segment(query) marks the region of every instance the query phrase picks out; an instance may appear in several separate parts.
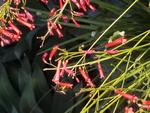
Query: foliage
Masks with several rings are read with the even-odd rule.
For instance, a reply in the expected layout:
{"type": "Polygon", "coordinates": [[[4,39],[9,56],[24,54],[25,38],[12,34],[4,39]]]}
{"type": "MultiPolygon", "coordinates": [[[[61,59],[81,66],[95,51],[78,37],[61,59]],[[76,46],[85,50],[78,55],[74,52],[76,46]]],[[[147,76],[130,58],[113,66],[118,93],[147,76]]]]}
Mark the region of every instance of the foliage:
{"type": "MultiPolygon", "coordinates": [[[[149,100],[150,96],[149,90],[150,64],[149,58],[150,48],[149,37],[150,29],[149,25],[150,21],[149,16],[150,18],[149,0],[102,0],[91,0],[97,10],[94,12],[88,11],[86,15],[82,17],[78,17],[74,18],[80,23],[80,28],[78,28],[71,22],[66,23],[62,21],[58,22],[64,27],[63,32],[64,37],[61,39],[55,38],[58,36],[48,37],[42,48],[40,48],[41,41],[36,39],[46,33],[46,19],[49,18],[49,8],[58,7],[57,3],[50,1],[47,6],[36,1],[28,1],[26,8],[34,15],[36,28],[30,32],[27,29],[21,28],[24,33],[20,41],[7,46],[4,48],[0,48],[0,112],[5,113],[76,113],[80,112],[83,113],[90,112],[88,113],[100,112],[123,113],[125,106],[132,107],[136,113],[145,112],[149,112],[148,109],[142,108],[141,105],[144,100],[149,100]],[[65,95],[55,90],[54,85],[55,85],[51,80],[56,72],[52,71],[42,71],[43,68],[47,68],[49,66],[40,61],[42,54],[51,50],[56,43],[62,48],[66,48],[67,53],[72,55],[71,58],[73,58],[72,52],[81,54],[81,59],[84,54],[82,54],[77,50],[83,49],[87,50],[88,48],[93,49],[93,45],[101,53],[95,54],[99,59],[90,60],[88,56],[86,62],[81,62],[77,65],[75,65],[79,59],[73,59],[70,67],[88,66],[91,67],[88,71],[97,87],[86,87],[83,79],[80,83],[73,82],[74,86],[73,89],[67,90],[65,95]],[[112,55],[106,54],[103,52],[105,43],[107,43],[111,39],[116,40],[116,35],[122,31],[125,31],[125,36],[128,40],[126,44],[113,48],[119,50],[119,53],[112,55]],[[114,92],[117,88],[127,94],[135,95],[139,98],[137,102],[133,102],[114,92]],[[100,79],[96,67],[89,66],[96,64],[97,62],[101,62],[105,75],[105,79],[100,79]]],[[[54,58],[60,57],[60,55],[56,55],[54,58]]],[[[55,70],[57,68],[49,68],[55,70]]],[[[61,58],[64,58],[63,54],[61,58]]]]}

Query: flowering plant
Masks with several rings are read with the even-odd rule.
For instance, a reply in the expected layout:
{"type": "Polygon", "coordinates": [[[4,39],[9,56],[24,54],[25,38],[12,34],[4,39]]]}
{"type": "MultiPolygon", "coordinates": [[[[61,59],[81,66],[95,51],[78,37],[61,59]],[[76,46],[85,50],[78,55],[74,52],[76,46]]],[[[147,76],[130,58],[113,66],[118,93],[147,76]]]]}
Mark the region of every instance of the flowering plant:
{"type": "MultiPolygon", "coordinates": [[[[77,112],[85,113],[88,112],[94,113],[101,112],[109,112],[116,113],[120,112],[124,113],[147,112],[150,110],[149,79],[149,54],[150,50],[149,35],[150,31],[149,26],[149,10],[148,1],[145,2],[137,0],[126,1],[126,0],[117,1],[109,0],[111,1],[85,0],[39,0],[35,1],[23,0],[3,0],[0,9],[1,12],[0,17],[0,40],[1,52],[3,53],[2,60],[0,75],[5,75],[0,78],[1,83],[3,87],[0,90],[3,98],[5,92],[9,98],[11,93],[17,99],[5,98],[10,105],[7,112],[17,112],[22,113],[27,112],[31,113],[36,112],[42,113],[53,112],[64,113],[77,112]],[[60,105],[60,109],[54,109],[58,103],[63,100],[65,102],[60,105]],[[43,108],[39,105],[43,102],[45,106],[47,105],[52,107],[43,108]],[[65,98],[69,99],[68,104],[64,103],[66,102],[65,98]],[[15,77],[11,77],[11,73],[16,76],[15,77]],[[67,97],[71,93],[71,99],[67,97]],[[138,18],[143,16],[144,20],[140,18],[138,18]],[[11,60],[10,56],[15,58],[11,60]],[[50,98],[45,101],[44,101],[45,98],[50,98]],[[10,60],[5,61],[8,57],[10,60]],[[18,69],[18,73],[14,70],[18,69]],[[53,103],[53,96],[55,101],[53,103]],[[10,89],[8,91],[4,89],[10,89]]],[[[5,110],[8,106],[2,101],[3,105],[5,110]]]]}

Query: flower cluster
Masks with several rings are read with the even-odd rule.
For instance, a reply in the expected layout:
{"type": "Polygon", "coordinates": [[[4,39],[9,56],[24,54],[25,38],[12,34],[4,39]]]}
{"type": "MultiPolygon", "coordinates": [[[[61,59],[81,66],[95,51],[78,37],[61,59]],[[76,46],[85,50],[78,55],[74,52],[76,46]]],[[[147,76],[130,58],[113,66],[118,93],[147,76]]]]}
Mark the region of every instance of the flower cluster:
{"type": "MultiPolygon", "coordinates": [[[[115,93],[120,95],[127,100],[129,100],[129,101],[134,103],[138,105],[140,108],[149,110],[150,108],[150,100],[147,100],[139,99],[137,96],[129,94],[117,89],[114,90],[115,93]]],[[[134,113],[133,110],[133,108],[131,107],[126,107],[125,109],[125,113],[134,113]]]]}
{"type": "Polygon", "coordinates": [[[65,80],[66,76],[64,75],[66,75],[70,78],[78,83],[80,83],[81,80],[84,80],[86,86],[93,88],[96,87],[90,76],[90,75],[87,70],[89,70],[90,67],[92,65],[97,69],[97,73],[99,76],[99,78],[103,80],[105,77],[105,72],[104,74],[102,63],[99,61],[98,60],[100,59],[99,55],[101,54],[108,55],[114,55],[120,52],[116,49],[111,49],[111,47],[115,47],[116,46],[125,44],[127,41],[128,40],[124,37],[120,37],[110,42],[104,44],[105,50],[102,51],[94,49],[84,50],[80,48],[81,49],[77,52],[69,52],[64,49],[61,49],[58,45],[54,46],[50,53],[45,52],[42,57],[42,61],[46,64],[47,64],[53,67],[51,68],[46,68],[43,70],[56,70],[55,74],[52,80],[56,85],[57,87],[65,89],[72,88],[73,86],[73,84],[69,82],[61,82],[65,80]],[[82,57],[80,56],[82,56],[85,55],[85,58],[82,62],[83,65],[81,65],[77,66],[76,63],[72,63],[72,61],[75,62],[76,56],[82,57]],[[92,60],[92,61],[96,59],[97,61],[97,62],[93,64],[92,64],[91,63],[89,67],[88,64],[86,61],[86,56],[92,60]],[[59,56],[60,57],[55,60],[54,59],[54,55],[57,56],[56,54],[60,51],[59,56]],[[57,61],[58,61],[56,66],[52,64],[52,59],[54,62],[57,61]],[[95,57],[92,57],[93,56],[95,57]],[[84,65],[85,64],[87,65],[84,65]]]}
{"type": "Polygon", "coordinates": [[[2,47],[6,45],[8,45],[13,42],[19,41],[20,37],[21,39],[22,31],[14,24],[18,23],[29,28],[31,30],[35,28],[34,21],[32,14],[28,12],[25,8],[24,6],[23,8],[23,4],[21,0],[13,0],[12,2],[8,1],[4,2],[4,3],[1,7],[1,11],[2,13],[0,15],[1,19],[0,17],[0,46],[2,46],[2,47]]]}
{"type": "MultiPolygon", "coordinates": [[[[61,32],[62,26],[59,21],[62,21],[66,23],[70,21],[77,27],[80,27],[80,25],[75,18],[76,17],[80,17],[84,15],[84,13],[88,11],[88,9],[91,9],[93,12],[97,9],[91,4],[90,0],[59,0],[59,9],[53,8],[51,9],[49,14],[50,18],[48,19],[47,20],[47,27],[48,31],[47,32],[44,36],[38,37],[43,41],[41,46],[43,46],[43,44],[45,40],[49,33],[50,36],[54,36],[56,33],[60,39],[61,38],[63,37],[63,33],[61,32]],[[66,15],[65,13],[66,10],[66,15]]],[[[40,1],[47,5],[48,4],[48,0],[42,0],[40,1]]]]}

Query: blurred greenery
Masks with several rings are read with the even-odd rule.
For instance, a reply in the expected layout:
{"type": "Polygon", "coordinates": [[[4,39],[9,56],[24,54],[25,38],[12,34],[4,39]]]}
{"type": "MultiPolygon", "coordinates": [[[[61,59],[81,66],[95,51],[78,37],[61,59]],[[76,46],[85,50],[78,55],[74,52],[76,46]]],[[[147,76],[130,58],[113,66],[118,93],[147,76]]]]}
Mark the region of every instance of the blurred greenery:
{"type": "MultiPolygon", "coordinates": [[[[71,113],[79,113],[84,105],[86,104],[87,100],[86,94],[82,94],[76,98],[75,93],[82,87],[82,83],[80,84],[76,84],[75,89],[67,91],[66,95],[56,92],[53,87],[53,83],[51,82],[50,78],[52,78],[54,72],[43,72],[42,69],[45,65],[41,61],[41,56],[45,51],[49,51],[54,45],[59,43],[62,47],[71,50],[69,51],[77,50],[79,46],[83,44],[87,47],[98,38],[101,33],[114,21],[134,0],[92,0],[93,4],[96,6],[97,10],[94,14],[90,10],[84,17],[80,18],[76,18],[81,25],[81,28],[76,28],[72,23],[68,23],[60,22],[64,27],[63,32],[65,37],[61,40],[56,37],[51,38],[51,37],[48,38],[43,48],[39,48],[41,41],[36,39],[37,36],[40,36],[46,32],[46,20],[44,20],[48,18],[49,9],[53,7],[57,7],[58,4],[53,3],[51,0],[47,6],[38,2],[38,1],[31,0],[27,2],[27,9],[32,12],[35,17],[36,26],[36,30],[30,31],[24,30],[24,35],[20,42],[11,45],[4,48],[0,48],[0,113],[64,113],[65,111],[71,113]],[[97,32],[95,37],[91,36],[92,31],[97,32]]],[[[119,31],[125,31],[126,35],[129,39],[149,29],[150,29],[150,9],[148,5],[150,1],[148,0],[139,0],[139,2],[116,24],[111,28],[97,44],[101,49],[104,43],[109,40],[109,36],[111,36],[114,32],[119,31]]],[[[142,54],[149,46],[143,50],[139,50],[137,53],[142,54]]],[[[148,42],[150,37],[148,35],[145,41],[148,42]]],[[[144,61],[145,60],[149,60],[149,57],[145,57],[144,61]]],[[[149,50],[145,55],[149,56],[149,50]]],[[[107,61],[105,66],[103,67],[107,68],[107,61]]],[[[131,47],[132,43],[127,46],[131,47]]],[[[111,109],[106,112],[110,113],[111,109]]],[[[89,113],[93,113],[92,109],[89,113]]],[[[137,57],[136,53],[135,57],[137,57]]],[[[106,70],[106,72],[110,70],[106,70]]]]}

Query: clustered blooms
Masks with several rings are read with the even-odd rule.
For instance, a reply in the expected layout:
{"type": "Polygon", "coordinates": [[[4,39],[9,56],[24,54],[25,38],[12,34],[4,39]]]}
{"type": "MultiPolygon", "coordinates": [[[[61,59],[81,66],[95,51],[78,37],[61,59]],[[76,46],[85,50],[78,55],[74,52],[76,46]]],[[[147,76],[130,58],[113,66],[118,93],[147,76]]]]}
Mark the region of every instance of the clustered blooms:
{"type": "Polygon", "coordinates": [[[17,23],[18,23],[29,28],[31,30],[35,28],[34,21],[33,17],[30,12],[29,12],[23,7],[21,7],[19,6],[23,4],[21,0],[13,0],[12,3],[8,4],[9,1],[3,2],[5,3],[1,6],[1,10],[6,11],[2,9],[6,9],[7,6],[7,11],[4,16],[3,14],[0,19],[0,46],[3,47],[3,46],[11,44],[13,42],[19,41],[21,37],[22,33],[22,31],[14,24],[17,23]]]}
{"type": "MultiPolygon", "coordinates": [[[[96,86],[92,80],[87,70],[87,67],[85,66],[78,66],[74,68],[74,64],[70,65],[69,62],[76,61],[72,58],[76,58],[76,56],[87,55],[85,56],[94,56],[94,58],[98,59],[99,59],[98,57],[96,58],[96,55],[100,54],[98,53],[104,54],[113,55],[118,53],[120,51],[118,50],[110,48],[116,46],[125,44],[127,41],[128,40],[124,37],[119,37],[119,38],[105,44],[104,43],[105,49],[104,51],[100,51],[92,49],[88,50],[80,50],[79,52],[75,52],[74,56],[70,54],[72,53],[70,51],[70,53],[64,49],[61,49],[58,45],[54,46],[50,52],[49,53],[45,52],[42,57],[42,61],[46,64],[51,65],[56,71],[54,76],[53,77],[52,82],[54,82],[55,83],[57,88],[69,89],[73,87],[73,84],[69,82],[62,82],[64,77],[67,77],[64,75],[66,75],[73,80],[74,80],[78,83],[80,83],[81,79],[82,78],[87,86],[92,88],[96,87],[96,86]],[[54,60],[54,55],[56,56],[58,55],[56,55],[59,51],[63,53],[58,54],[61,56],[58,59],[54,60]],[[53,61],[51,60],[58,61],[56,66],[54,66],[51,61],[53,61]],[[79,79],[79,74],[81,75],[79,79]],[[69,56],[71,57],[68,57],[69,56]]],[[[99,74],[99,78],[103,80],[105,78],[105,74],[103,70],[103,68],[101,62],[97,62],[97,65],[93,64],[97,69],[98,70],[97,73],[99,74]]],[[[48,70],[52,68],[46,68],[43,70],[48,70]]],[[[126,98],[130,99],[131,101],[132,97],[131,98],[131,99],[127,95],[126,98]]],[[[81,63],[85,63],[87,62],[83,62],[81,63]]],[[[89,57],[91,58],[93,57],[89,57]]]]}
{"type": "MultiPolygon", "coordinates": [[[[150,108],[150,100],[143,100],[138,98],[137,96],[129,94],[117,89],[114,90],[115,93],[120,95],[124,98],[130,101],[131,102],[136,103],[140,108],[149,110],[150,108]]],[[[125,113],[134,113],[133,108],[131,107],[125,107],[125,113]]]]}
{"type": "MultiPolygon", "coordinates": [[[[59,9],[53,8],[50,10],[49,16],[51,17],[47,20],[47,29],[48,29],[47,33],[43,36],[40,37],[42,41],[43,41],[41,46],[43,46],[43,43],[48,34],[51,36],[54,36],[56,33],[58,36],[58,38],[62,38],[63,37],[63,33],[61,32],[62,28],[62,25],[58,22],[61,21],[62,21],[66,23],[70,21],[74,22],[73,23],[76,27],[80,27],[80,24],[76,21],[75,17],[80,17],[84,15],[84,13],[88,11],[88,9],[91,9],[94,13],[96,10],[96,8],[91,4],[90,0],[59,0],[59,9]],[[65,15],[64,11],[68,12],[65,15]]],[[[48,0],[39,0],[42,2],[47,5],[48,4],[48,0]]]]}

